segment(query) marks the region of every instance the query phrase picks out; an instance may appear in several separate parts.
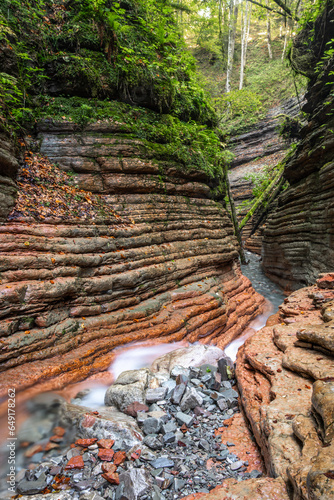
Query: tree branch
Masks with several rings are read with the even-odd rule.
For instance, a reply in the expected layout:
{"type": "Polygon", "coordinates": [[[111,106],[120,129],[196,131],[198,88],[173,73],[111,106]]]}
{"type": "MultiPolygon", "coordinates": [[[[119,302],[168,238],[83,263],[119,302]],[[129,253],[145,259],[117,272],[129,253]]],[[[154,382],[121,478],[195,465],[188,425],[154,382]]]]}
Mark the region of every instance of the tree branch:
{"type": "Polygon", "coordinates": [[[255,0],[249,0],[250,2],[263,8],[267,10],[278,14],[283,16],[285,12],[291,19],[295,19],[297,22],[299,19],[297,16],[292,14],[291,10],[287,7],[285,6],[281,0],[273,0],[277,5],[283,9],[283,12],[279,11],[267,6],[262,4],[259,2],[255,0]]]}

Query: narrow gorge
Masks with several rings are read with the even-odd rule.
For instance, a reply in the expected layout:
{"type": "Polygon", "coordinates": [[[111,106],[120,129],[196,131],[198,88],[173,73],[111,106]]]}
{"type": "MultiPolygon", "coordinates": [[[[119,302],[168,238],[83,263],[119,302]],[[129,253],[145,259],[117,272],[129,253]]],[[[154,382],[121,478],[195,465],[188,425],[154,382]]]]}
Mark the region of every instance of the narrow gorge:
{"type": "Polygon", "coordinates": [[[333,424],[334,420],[334,249],[333,230],[334,114],[333,2],[261,2],[250,11],[250,2],[224,2],[203,12],[196,1],[178,5],[163,1],[16,1],[0,3],[0,416],[1,420],[0,467],[0,498],[32,500],[240,500],[334,500],[333,424]],[[287,56],[295,77],[288,76],[293,94],[274,73],[271,84],[281,95],[261,100],[257,72],[245,71],[245,90],[230,73],[234,63],[242,68],[249,38],[251,64],[269,48],[269,64],[284,60],[288,36],[293,40],[287,56]],[[242,11],[240,40],[231,61],[231,37],[238,25],[238,5],[242,11]],[[286,35],[270,40],[270,18],[278,34],[278,22],[284,15],[286,35]],[[218,50],[200,24],[220,28],[218,50]],[[221,101],[221,83],[214,66],[225,72],[226,90],[221,101]],[[267,14],[265,43],[260,37],[264,25],[263,8],[267,14]],[[251,36],[247,19],[256,18],[251,36]],[[306,78],[300,93],[298,75],[306,78]],[[241,241],[247,255],[243,266],[241,241]],[[190,45],[195,32],[197,46],[190,45]]]}

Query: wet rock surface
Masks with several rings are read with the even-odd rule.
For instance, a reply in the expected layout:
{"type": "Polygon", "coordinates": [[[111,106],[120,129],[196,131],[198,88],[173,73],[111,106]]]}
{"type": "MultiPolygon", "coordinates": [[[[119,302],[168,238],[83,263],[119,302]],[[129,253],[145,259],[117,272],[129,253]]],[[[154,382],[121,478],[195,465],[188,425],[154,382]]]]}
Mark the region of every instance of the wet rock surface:
{"type": "MultiPolygon", "coordinates": [[[[88,500],[92,498],[129,499],[173,499],[196,493],[208,493],[227,478],[234,478],[237,482],[262,476],[263,466],[257,449],[244,425],[244,439],[242,448],[232,441],[236,435],[226,433],[233,418],[241,418],[234,378],[226,376],[227,380],[217,382],[218,367],[216,361],[215,365],[210,363],[194,366],[174,364],[170,373],[147,370],[130,371],[120,375],[116,385],[130,386],[139,381],[144,381],[144,397],[148,406],[131,407],[137,418],[129,416],[110,406],[99,407],[96,411],[72,404],[59,401],[58,408],[54,415],[53,422],[61,424],[50,429],[38,443],[24,442],[24,454],[20,458],[21,469],[17,477],[17,491],[25,498],[39,498],[40,491],[46,497],[60,490],[60,500],[75,499],[88,500]],[[181,385],[185,385],[184,400],[186,405],[175,404],[173,396],[181,385]],[[161,385],[153,389],[149,387],[158,379],[161,385]],[[153,394],[156,401],[149,403],[153,394]],[[226,400],[225,406],[218,404],[226,400]]],[[[234,364],[224,356],[225,363],[220,362],[219,368],[226,375],[226,367],[234,364]]],[[[166,360],[164,355],[160,362],[165,367],[166,360]]],[[[179,359],[185,356],[182,348],[179,359]]],[[[188,354],[189,361],[195,355],[188,354]]],[[[24,434],[18,439],[27,439],[24,434]]],[[[199,354],[195,345],[194,352],[199,354]]]]}
{"type": "MultiPolygon", "coordinates": [[[[332,472],[334,465],[332,448],[333,444],[333,418],[334,396],[332,376],[333,356],[329,349],[323,350],[323,344],[331,345],[331,323],[326,319],[333,300],[333,290],[328,283],[328,288],[308,287],[293,293],[282,304],[275,324],[262,329],[249,339],[239,351],[237,363],[237,377],[243,406],[251,424],[254,435],[261,449],[269,473],[275,477],[281,477],[293,490],[293,499],[333,499],[334,492],[332,472]]],[[[329,274],[324,281],[331,282],[329,274]]]]}
{"type": "Polygon", "coordinates": [[[168,163],[156,161],[140,142],[129,136],[123,126],[109,122],[88,125],[83,131],[71,123],[39,124],[41,151],[72,175],[74,186],[88,197],[95,195],[102,197],[105,209],[87,220],[72,212],[63,219],[49,211],[39,221],[13,211],[0,228],[0,282],[1,395],[14,385],[18,392],[34,387],[35,392],[62,387],[107,369],[113,359],[115,347],[144,339],[159,339],[165,343],[186,339],[190,342],[200,341],[225,346],[243,330],[258,312],[263,300],[252,288],[249,280],[241,275],[236,242],[229,216],[211,197],[208,179],[202,173],[193,171],[185,172],[168,163]],[[161,168],[165,174],[161,180],[161,168]]]}
{"type": "MultiPolygon", "coordinates": [[[[285,156],[289,145],[279,133],[279,128],[282,121],[282,116],[296,117],[300,111],[300,107],[296,98],[292,98],[282,102],[279,106],[277,106],[271,109],[265,119],[258,123],[248,131],[231,139],[230,146],[236,156],[231,166],[229,173],[229,180],[233,196],[237,209],[239,221],[241,221],[248,211],[254,198],[253,191],[254,187],[254,183],[251,177],[263,174],[269,169],[278,164],[285,156]]],[[[258,221],[262,210],[257,210],[243,229],[242,234],[245,248],[252,252],[261,255],[262,239],[265,222],[265,216],[256,232],[251,235],[253,228],[258,221]]],[[[275,209],[274,205],[270,210],[275,209]]]]}
{"type": "Polygon", "coordinates": [[[296,39],[292,52],[292,65],[300,70],[309,58],[318,60],[317,64],[308,64],[310,79],[306,95],[306,103],[302,110],[309,113],[308,122],[300,132],[301,139],[294,152],[287,160],[283,174],[289,183],[289,187],[279,197],[277,210],[271,214],[264,232],[263,245],[263,265],[268,276],[284,288],[294,290],[313,283],[320,272],[324,273],[333,271],[332,265],[334,257],[333,230],[333,209],[332,205],[334,180],[334,167],[333,156],[334,140],[332,131],[334,126],[333,109],[333,82],[331,75],[334,67],[332,59],[325,63],[323,57],[324,44],[331,35],[329,28],[334,21],[334,10],[332,6],[318,17],[311,45],[306,55],[304,41],[308,28],[302,31],[296,39]]]}

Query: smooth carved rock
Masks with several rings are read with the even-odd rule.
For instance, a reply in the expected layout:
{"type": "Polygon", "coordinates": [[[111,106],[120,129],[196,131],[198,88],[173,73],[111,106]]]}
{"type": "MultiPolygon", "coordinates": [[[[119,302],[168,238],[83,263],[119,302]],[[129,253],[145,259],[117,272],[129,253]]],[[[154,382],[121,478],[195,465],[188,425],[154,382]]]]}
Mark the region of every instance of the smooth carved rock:
{"type": "Polygon", "coordinates": [[[306,325],[302,330],[297,331],[297,337],[298,339],[323,348],[329,351],[334,353],[334,322],[323,325],[314,325],[310,326],[306,325]]]}
{"type": "Polygon", "coordinates": [[[289,466],[287,470],[288,476],[293,487],[296,496],[298,495],[302,498],[308,498],[307,483],[308,474],[317,455],[322,446],[322,444],[317,433],[316,422],[310,417],[302,415],[299,415],[294,418],[292,425],[294,433],[302,443],[301,460],[289,466]]]}
{"type": "Polygon", "coordinates": [[[184,498],[184,500],[195,500],[199,499],[204,500],[265,500],[290,500],[284,481],[280,478],[260,478],[258,479],[250,479],[238,482],[236,479],[228,479],[223,481],[222,485],[215,488],[207,494],[197,493],[184,498]]]}
{"type": "Polygon", "coordinates": [[[222,350],[213,346],[206,346],[201,344],[199,345],[191,346],[190,348],[178,349],[156,359],[152,364],[150,368],[152,372],[160,371],[171,372],[174,366],[190,367],[191,366],[200,366],[205,363],[215,364],[218,359],[222,358],[224,354],[222,350]]]}
{"type": "Polygon", "coordinates": [[[312,349],[307,349],[295,347],[291,347],[285,351],[282,362],[283,366],[304,376],[313,378],[314,380],[330,378],[334,378],[334,359],[330,356],[312,349]]]}
{"type": "Polygon", "coordinates": [[[164,163],[165,179],[159,179],[160,163],[145,153],[142,145],[114,124],[90,124],[83,131],[72,123],[47,123],[40,127],[41,150],[59,164],[61,169],[78,174],[78,184],[97,190],[110,210],[89,221],[76,218],[74,214],[64,221],[50,213],[41,224],[21,216],[17,222],[5,222],[0,228],[0,295],[1,299],[0,318],[2,384],[0,394],[5,396],[7,388],[15,386],[18,392],[31,387],[31,393],[62,387],[108,368],[114,355],[114,348],[134,341],[156,339],[166,343],[185,339],[192,343],[198,341],[217,344],[222,348],[233,340],[259,312],[264,300],[253,289],[249,280],[241,275],[236,242],[228,215],[210,196],[207,177],[201,172],[189,171],[164,163]]]}
{"type": "Polygon", "coordinates": [[[333,440],[334,436],[334,382],[326,382],[318,380],[313,385],[312,404],[317,413],[319,413],[321,417],[323,426],[323,436],[324,442],[328,444],[333,440]]]}
{"type": "Polygon", "coordinates": [[[308,498],[315,500],[330,500],[334,499],[334,490],[333,486],[334,470],[334,442],[328,447],[322,448],[317,457],[316,457],[308,474],[307,481],[307,488],[308,498]]]}
{"type": "Polygon", "coordinates": [[[145,402],[145,385],[141,382],[137,382],[125,385],[115,384],[109,387],[106,392],[104,401],[107,406],[115,406],[118,410],[124,411],[131,403],[138,402],[144,404],[145,402]]]}
{"type": "Polygon", "coordinates": [[[60,419],[63,426],[72,427],[75,429],[76,436],[83,438],[114,439],[119,445],[121,449],[129,450],[135,446],[139,447],[143,439],[143,436],[134,418],[124,414],[113,408],[99,408],[98,415],[92,414],[91,409],[67,403],[63,403],[60,419]]]}

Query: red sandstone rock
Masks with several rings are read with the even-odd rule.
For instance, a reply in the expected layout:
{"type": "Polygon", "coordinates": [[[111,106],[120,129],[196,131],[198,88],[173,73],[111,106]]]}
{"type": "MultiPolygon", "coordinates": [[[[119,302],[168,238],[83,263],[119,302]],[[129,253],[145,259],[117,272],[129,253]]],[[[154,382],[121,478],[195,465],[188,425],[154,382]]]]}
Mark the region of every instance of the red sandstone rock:
{"type": "Polygon", "coordinates": [[[126,458],[126,452],[124,451],[119,451],[115,453],[113,463],[116,465],[120,465],[125,462],[126,458]]]}
{"type": "Polygon", "coordinates": [[[26,450],[24,454],[26,456],[24,457],[30,458],[35,454],[40,452],[44,450],[43,446],[39,445],[40,444],[35,444],[26,450]]]}
{"type": "Polygon", "coordinates": [[[58,426],[53,429],[54,436],[55,435],[56,435],[60,437],[63,437],[66,431],[63,427],[59,426],[58,426]]]}
{"type": "Polygon", "coordinates": [[[99,458],[104,461],[112,461],[115,454],[114,450],[108,449],[100,449],[98,453],[98,458],[99,458]]]}
{"type": "Polygon", "coordinates": [[[91,438],[89,439],[79,439],[75,441],[75,443],[77,446],[86,447],[90,446],[97,442],[97,438],[91,438]]]}
{"type": "Polygon", "coordinates": [[[136,450],[136,451],[132,453],[130,458],[133,460],[139,459],[141,455],[141,450],[140,449],[136,450]]]}
{"type": "Polygon", "coordinates": [[[149,410],[148,406],[142,403],[138,402],[134,402],[134,403],[129,404],[127,408],[123,412],[133,417],[137,417],[137,412],[143,411],[141,412],[148,412],[149,410]]]}
{"type": "Polygon", "coordinates": [[[99,439],[101,440],[97,441],[97,446],[98,444],[99,448],[110,449],[114,445],[115,441],[111,439],[99,439]]]}
{"type": "Polygon", "coordinates": [[[0,321],[2,382],[0,396],[6,394],[7,388],[15,386],[18,392],[37,386],[29,393],[61,388],[108,368],[115,347],[143,339],[158,339],[167,343],[184,339],[216,344],[223,347],[236,337],[259,312],[263,300],[252,288],[249,280],[241,275],[235,238],[229,217],[209,197],[209,190],[202,172],[185,173],[174,171],[162,187],[157,167],[151,160],[140,155],[139,143],[123,134],[122,139],[99,135],[91,136],[92,125],[78,135],[73,129],[65,139],[59,131],[66,123],[46,137],[42,134],[43,150],[62,166],[81,168],[78,180],[80,187],[94,189],[107,198],[112,211],[119,215],[106,224],[106,216],[99,216],[92,222],[69,217],[65,222],[47,216],[42,224],[23,219],[18,222],[7,222],[0,227],[1,274],[0,296],[3,300],[5,314],[0,321]],[[21,314],[32,319],[28,335],[18,328],[15,318],[21,314]],[[122,150],[122,160],[116,157],[122,150]],[[81,144],[82,135],[87,143],[81,144]]]}
{"type": "Polygon", "coordinates": [[[84,464],[82,456],[75,456],[70,459],[65,467],[65,470],[78,469],[82,469],[84,468],[84,464]]]}
{"type": "Polygon", "coordinates": [[[103,473],[102,476],[105,480],[106,479],[109,483],[118,485],[120,481],[119,480],[119,475],[116,473],[108,472],[110,473],[103,473]]]}
{"type": "Polygon", "coordinates": [[[102,468],[103,472],[110,473],[112,473],[116,471],[117,470],[117,466],[111,463],[106,462],[102,464],[102,468]]]}

